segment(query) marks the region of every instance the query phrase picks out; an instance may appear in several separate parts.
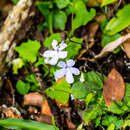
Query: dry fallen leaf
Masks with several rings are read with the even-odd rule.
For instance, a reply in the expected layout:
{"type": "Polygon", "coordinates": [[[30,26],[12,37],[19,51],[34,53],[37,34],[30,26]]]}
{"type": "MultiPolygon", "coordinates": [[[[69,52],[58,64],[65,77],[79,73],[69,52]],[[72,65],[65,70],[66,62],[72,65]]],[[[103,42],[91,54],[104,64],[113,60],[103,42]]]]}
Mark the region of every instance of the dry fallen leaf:
{"type": "Polygon", "coordinates": [[[68,107],[69,105],[69,103],[63,104],[63,103],[56,100],[56,103],[59,108],[64,107],[68,107]]]}
{"type": "Polygon", "coordinates": [[[99,27],[99,24],[91,23],[88,27],[88,40],[90,41],[94,41],[94,38],[96,34],[99,27]]]}
{"type": "Polygon", "coordinates": [[[24,97],[24,105],[30,105],[37,106],[41,107],[41,114],[43,114],[47,115],[51,117],[53,116],[51,112],[50,108],[47,101],[45,97],[43,97],[43,95],[37,92],[31,92],[33,93],[26,94],[24,97]]]}
{"type": "Polygon", "coordinates": [[[130,37],[128,40],[123,43],[123,49],[125,52],[128,58],[130,59],[130,37]]]}
{"type": "Polygon", "coordinates": [[[34,116],[35,120],[40,122],[43,123],[49,124],[52,125],[52,117],[48,116],[49,115],[45,115],[41,114],[43,115],[36,115],[34,116]]]}
{"type": "Polygon", "coordinates": [[[99,59],[103,57],[108,53],[111,52],[119,46],[124,42],[130,38],[130,33],[129,33],[124,36],[122,36],[116,40],[111,42],[104,47],[98,55],[96,55],[94,59],[91,59],[92,62],[94,60],[95,62],[95,59],[99,59]]]}
{"type": "Polygon", "coordinates": [[[113,102],[117,101],[121,101],[124,96],[125,92],[125,84],[122,77],[119,72],[115,69],[112,69],[108,76],[106,81],[103,87],[103,94],[106,105],[108,108],[113,102]]]}
{"type": "Polygon", "coordinates": [[[95,16],[95,18],[94,18],[96,22],[100,23],[107,17],[103,14],[95,16]]]}
{"type": "Polygon", "coordinates": [[[35,114],[38,113],[38,109],[37,108],[33,106],[29,106],[28,111],[28,112],[32,114],[35,113],[35,114]]]}
{"type": "Polygon", "coordinates": [[[6,105],[2,105],[1,107],[0,105],[0,109],[1,117],[0,118],[17,118],[15,119],[19,118],[23,118],[21,116],[21,113],[16,109],[18,108],[12,107],[7,107],[6,105]]]}
{"type": "Polygon", "coordinates": [[[41,106],[43,103],[44,99],[43,95],[37,92],[31,92],[33,93],[26,94],[24,97],[24,105],[30,105],[37,106],[41,106]]]}
{"type": "Polygon", "coordinates": [[[65,79],[65,76],[62,77],[56,81],[56,84],[60,83],[61,81],[65,79]]]}
{"type": "Polygon", "coordinates": [[[77,130],[76,126],[72,121],[67,118],[66,117],[67,130],[77,130]]]}
{"type": "Polygon", "coordinates": [[[104,0],[87,0],[86,4],[87,2],[87,6],[92,7],[99,7],[103,1],[104,0]]]}
{"type": "Polygon", "coordinates": [[[51,117],[53,116],[51,112],[50,108],[46,99],[44,99],[44,103],[42,105],[41,110],[41,114],[43,114],[47,115],[51,117]]]}

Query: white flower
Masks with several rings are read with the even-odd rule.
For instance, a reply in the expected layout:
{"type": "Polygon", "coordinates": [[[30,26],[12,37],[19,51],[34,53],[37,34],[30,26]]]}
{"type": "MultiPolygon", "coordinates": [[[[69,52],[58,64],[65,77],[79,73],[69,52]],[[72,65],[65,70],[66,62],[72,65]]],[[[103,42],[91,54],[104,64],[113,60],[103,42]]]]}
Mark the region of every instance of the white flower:
{"type": "Polygon", "coordinates": [[[60,43],[58,47],[58,43],[55,39],[54,41],[53,39],[52,46],[54,50],[48,50],[43,53],[43,55],[45,58],[45,60],[44,60],[46,64],[55,65],[57,65],[55,64],[59,61],[57,60],[61,58],[62,59],[63,59],[67,57],[67,51],[62,51],[63,49],[67,47],[67,43],[66,45],[63,40],[61,43],[61,45],[60,43]]]}
{"type": "Polygon", "coordinates": [[[67,64],[64,63],[66,62],[60,61],[58,64],[58,66],[63,68],[61,69],[56,71],[55,74],[54,74],[57,79],[58,79],[64,76],[65,74],[66,78],[66,81],[71,84],[72,83],[74,82],[73,73],[75,75],[79,75],[80,73],[79,69],[78,69],[74,67],[71,66],[74,66],[75,62],[75,61],[71,59],[67,61],[67,64]]]}

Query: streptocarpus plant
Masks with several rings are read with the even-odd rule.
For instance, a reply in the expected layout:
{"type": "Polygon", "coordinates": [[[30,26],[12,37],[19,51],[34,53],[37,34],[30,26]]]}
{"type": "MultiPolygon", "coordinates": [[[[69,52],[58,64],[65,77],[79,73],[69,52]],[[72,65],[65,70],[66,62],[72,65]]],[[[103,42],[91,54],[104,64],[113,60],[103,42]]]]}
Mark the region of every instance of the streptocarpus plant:
{"type": "Polygon", "coordinates": [[[71,59],[67,60],[67,62],[66,63],[62,61],[59,62],[57,61],[61,58],[62,59],[66,58],[67,56],[67,51],[63,51],[67,46],[67,45],[62,39],[62,41],[58,46],[58,42],[55,40],[53,40],[52,45],[52,46],[54,50],[48,50],[43,53],[43,55],[45,58],[45,60],[44,60],[46,64],[55,65],[57,64],[58,66],[62,68],[62,69],[57,70],[54,74],[56,79],[63,78],[61,77],[66,76],[66,81],[71,84],[74,82],[73,74],[75,75],[79,75],[80,73],[79,69],[74,67],[73,67],[75,63],[75,61],[71,59]],[[58,62],[58,65],[57,63],[58,62]]]}

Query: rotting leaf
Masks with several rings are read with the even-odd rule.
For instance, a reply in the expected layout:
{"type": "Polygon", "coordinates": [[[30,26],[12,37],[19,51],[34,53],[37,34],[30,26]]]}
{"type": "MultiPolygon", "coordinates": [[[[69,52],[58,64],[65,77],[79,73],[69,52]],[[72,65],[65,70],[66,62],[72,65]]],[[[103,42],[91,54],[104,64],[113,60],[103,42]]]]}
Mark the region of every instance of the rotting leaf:
{"type": "Polygon", "coordinates": [[[44,99],[44,103],[42,105],[41,110],[41,114],[43,114],[47,115],[51,117],[53,116],[51,112],[50,108],[46,99],[44,99]]]}
{"type": "MultiPolygon", "coordinates": [[[[111,42],[104,47],[99,54],[95,56],[95,59],[97,59],[101,58],[107,54],[107,53],[111,52],[119,46],[128,39],[130,38],[130,33],[129,33],[124,36],[122,36],[116,40],[111,42]]],[[[93,60],[93,59],[92,58],[92,60],[93,60]]]]}
{"type": "Polygon", "coordinates": [[[112,69],[108,76],[106,81],[103,87],[103,93],[105,102],[107,107],[109,107],[113,102],[117,101],[121,101],[123,99],[125,92],[125,84],[122,77],[119,72],[115,69],[112,69]]]}
{"type": "Polygon", "coordinates": [[[123,49],[125,52],[128,58],[130,59],[130,37],[128,40],[123,43],[123,49]]]}
{"type": "Polygon", "coordinates": [[[36,92],[31,92],[33,93],[26,94],[24,97],[24,105],[28,105],[41,106],[43,103],[44,98],[40,93],[36,92]]]}

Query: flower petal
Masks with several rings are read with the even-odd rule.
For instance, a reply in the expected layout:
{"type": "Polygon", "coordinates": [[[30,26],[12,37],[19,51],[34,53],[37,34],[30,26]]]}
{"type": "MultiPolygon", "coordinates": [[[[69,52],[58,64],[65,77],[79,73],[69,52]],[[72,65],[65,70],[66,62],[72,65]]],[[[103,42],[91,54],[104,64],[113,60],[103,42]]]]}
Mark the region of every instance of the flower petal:
{"type": "Polygon", "coordinates": [[[67,44],[63,43],[62,43],[59,45],[59,49],[60,51],[67,47],[67,44]]]}
{"type": "Polygon", "coordinates": [[[57,43],[58,44],[57,40],[53,40],[52,45],[52,46],[56,51],[57,47],[57,43]]]}
{"type": "Polygon", "coordinates": [[[61,40],[61,44],[65,43],[65,40],[61,40]]]}
{"type": "Polygon", "coordinates": [[[64,58],[68,57],[67,56],[67,51],[61,51],[58,53],[58,57],[63,59],[64,58]]]}
{"type": "Polygon", "coordinates": [[[71,59],[67,61],[67,66],[71,67],[74,66],[75,62],[75,61],[71,59]]]}
{"type": "Polygon", "coordinates": [[[54,57],[52,57],[51,60],[48,61],[48,64],[52,65],[56,65],[58,60],[58,57],[56,56],[54,57]]]}
{"type": "Polygon", "coordinates": [[[68,70],[66,74],[66,81],[71,84],[72,83],[74,82],[74,79],[72,74],[70,70],[68,70]]]}
{"type": "Polygon", "coordinates": [[[55,77],[59,79],[60,78],[61,78],[65,75],[66,71],[65,69],[62,69],[58,70],[54,73],[55,77]]]}
{"type": "Polygon", "coordinates": [[[60,62],[59,61],[57,65],[60,67],[65,68],[66,66],[65,62],[61,61],[60,62]]]}
{"type": "Polygon", "coordinates": [[[49,61],[49,58],[45,58],[44,61],[47,65],[49,61]]]}
{"type": "Polygon", "coordinates": [[[45,57],[54,57],[55,56],[57,52],[49,50],[48,50],[44,52],[43,55],[45,57]]]}
{"type": "Polygon", "coordinates": [[[80,73],[79,69],[74,67],[71,67],[70,69],[71,73],[75,75],[79,75],[80,73]]]}

